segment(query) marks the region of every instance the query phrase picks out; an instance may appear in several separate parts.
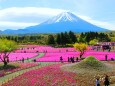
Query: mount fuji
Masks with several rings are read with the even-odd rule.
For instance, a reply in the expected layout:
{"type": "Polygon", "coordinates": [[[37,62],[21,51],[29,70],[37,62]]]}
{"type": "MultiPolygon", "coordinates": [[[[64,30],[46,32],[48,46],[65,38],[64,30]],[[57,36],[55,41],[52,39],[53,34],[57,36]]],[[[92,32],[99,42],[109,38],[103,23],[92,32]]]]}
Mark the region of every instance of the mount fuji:
{"type": "Polygon", "coordinates": [[[109,30],[99,27],[88,22],[84,20],[69,12],[64,12],[60,14],[50,19],[49,19],[46,21],[40,24],[35,26],[31,26],[24,29],[14,30],[6,30],[2,32],[5,34],[15,34],[13,33],[17,34],[21,34],[34,33],[55,33],[67,31],[80,32],[87,32],[92,31],[96,32],[109,31],[109,30]]]}

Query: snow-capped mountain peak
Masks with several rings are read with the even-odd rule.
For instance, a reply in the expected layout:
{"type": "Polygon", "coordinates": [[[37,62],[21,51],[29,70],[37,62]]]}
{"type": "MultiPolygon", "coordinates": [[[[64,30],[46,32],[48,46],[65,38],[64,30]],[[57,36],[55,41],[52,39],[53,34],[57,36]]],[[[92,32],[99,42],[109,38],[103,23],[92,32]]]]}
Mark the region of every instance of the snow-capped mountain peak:
{"type": "Polygon", "coordinates": [[[73,14],[69,12],[64,12],[50,19],[43,23],[47,23],[48,24],[60,22],[71,21],[71,22],[78,21],[78,17],[77,17],[73,14]]]}
{"type": "Polygon", "coordinates": [[[96,32],[109,31],[109,30],[99,27],[88,22],[80,18],[69,12],[64,12],[60,14],[40,24],[35,26],[28,27],[24,29],[14,30],[7,30],[2,33],[7,34],[21,34],[36,33],[56,33],[68,31],[67,32],[69,31],[78,32],[87,32],[91,31],[96,32]]]}

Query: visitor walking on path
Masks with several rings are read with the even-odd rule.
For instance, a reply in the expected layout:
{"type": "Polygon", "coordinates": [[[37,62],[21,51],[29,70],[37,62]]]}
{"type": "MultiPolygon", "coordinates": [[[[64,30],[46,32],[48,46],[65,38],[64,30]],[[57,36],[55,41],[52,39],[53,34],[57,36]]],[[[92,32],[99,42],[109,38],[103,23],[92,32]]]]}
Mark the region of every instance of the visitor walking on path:
{"type": "Polygon", "coordinates": [[[98,77],[96,80],[96,86],[100,86],[100,81],[98,77]]]}
{"type": "Polygon", "coordinates": [[[109,80],[109,76],[107,75],[106,75],[104,80],[104,84],[105,86],[109,86],[110,84],[109,80]]]}
{"type": "Polygon", "coordinates": [[[61,55],[60,59],[61,63],[63,63],[63,59],[61,55]]]}
{"type": "Polygon", "coordinates": [[[24,63],[24,58],[22,58],[22,62],[24,63]]]}
{"type": "Polygon", "coordinates": [[[105,59],[107,62],[108,58],[107,53],[105,56],[105,59]]]}
{"type": "Polygon", "coordinates": [[[76,57],[76,61],[77,63],[79,59],[77,58],[79,57],[76,57]]]}

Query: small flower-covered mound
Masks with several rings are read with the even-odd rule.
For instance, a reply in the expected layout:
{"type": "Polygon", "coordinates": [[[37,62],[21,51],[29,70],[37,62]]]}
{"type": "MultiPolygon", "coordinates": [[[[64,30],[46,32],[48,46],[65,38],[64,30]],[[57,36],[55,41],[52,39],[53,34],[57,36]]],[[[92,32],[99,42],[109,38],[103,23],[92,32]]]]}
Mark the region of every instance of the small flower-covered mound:
{"type": "Polygon", "coordinates": [[[104,70],[108,70],[108,66],[106,65],[102,62],[98,60],[94,57],[92,56],[90,56],[86,58],[76,65],[75,64],[76,67],[81,68],[93,70],[100,70],[98,71],[104,70]]]}
{"type": "Polygon", "coordinates": [[[108,65],[102,62],[97,60],[95,57],[91,56],[90,56],[86,58],[80,62],[72,64],[69,64],[62,66],[62,69],[73,72],[78,73],[87,73],[91,72],[92,73],[97,72],[110,71],[111,69],[112,68],[108,65]]]}
{"type": "Polygon", "coordinates": [[[88,57],[84,59],[84,60],[79,63],[79,66],[84,67],[88,67],[86,66],[91,67],[101,67],[105,66],[102,62],[97,60],[95,57],[91,56],[88,57]]]}

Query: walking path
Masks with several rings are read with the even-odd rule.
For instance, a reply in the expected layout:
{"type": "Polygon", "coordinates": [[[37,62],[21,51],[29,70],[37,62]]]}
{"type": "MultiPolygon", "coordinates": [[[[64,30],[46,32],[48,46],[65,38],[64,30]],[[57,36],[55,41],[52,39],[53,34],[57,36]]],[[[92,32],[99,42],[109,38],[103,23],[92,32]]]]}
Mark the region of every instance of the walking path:
{"type": "Polygon", "coordinates": [[[24,60],[24,62],[33,62],[33,60],[41,57],[45,55],[45,53],[39,53],[38,56],[36,56],[27,60],[24,60]]]}

